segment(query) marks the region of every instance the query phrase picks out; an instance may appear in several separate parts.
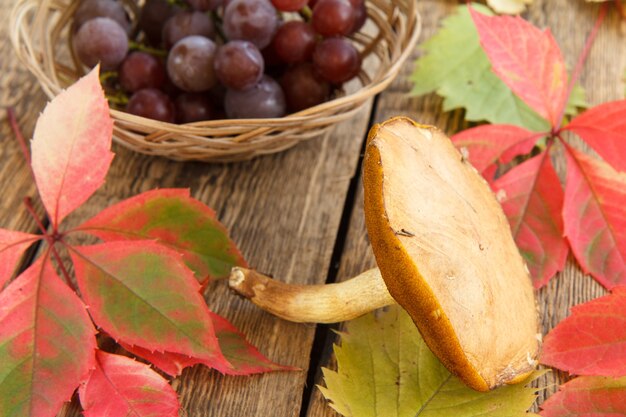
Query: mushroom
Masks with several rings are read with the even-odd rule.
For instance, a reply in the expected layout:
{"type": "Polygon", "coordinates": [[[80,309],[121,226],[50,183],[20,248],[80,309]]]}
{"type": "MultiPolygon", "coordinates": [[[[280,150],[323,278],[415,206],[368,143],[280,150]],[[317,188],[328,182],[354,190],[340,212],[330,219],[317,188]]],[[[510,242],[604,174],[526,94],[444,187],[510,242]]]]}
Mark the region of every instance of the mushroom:
{"type": "Polygon", "coordinates": [[[447,368],[472,388],[483,392],[503,384],[521,381],[535,368],[540,343],[536,303],[528,270],[513,240],[506,217],[487,183],[456,149],[448,138],[435,127],[420,125],[407,118],[397,117],[375,126],[370,131],[363,164],[364,203],[366,226],[378,267],[342,283],[310,286],[284,284],[253,270],[234,268],[229,279],[230,287],[264,309],[287,320],[303,322],[337,322],[356,317],[373,309],[397,302],[408,312],[429,347],[447,368]]]}

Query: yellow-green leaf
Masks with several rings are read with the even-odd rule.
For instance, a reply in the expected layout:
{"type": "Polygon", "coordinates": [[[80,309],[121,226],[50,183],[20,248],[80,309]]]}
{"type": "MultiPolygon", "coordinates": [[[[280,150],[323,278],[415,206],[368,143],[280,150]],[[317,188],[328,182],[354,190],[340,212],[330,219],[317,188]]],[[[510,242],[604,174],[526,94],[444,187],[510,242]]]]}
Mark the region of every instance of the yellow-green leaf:
{"type": "Polygon", "coordinates": [[[323,394],[330,402],[330,406],[346,417],[475,417],[506,417],[529,416],[527,411],[536,398],[535,389],[524,386],[542,374],[537,371],[521,384],[505,386],[486,393],[477,392],[467,387],[444,367],[426,346],[409,316],[397,305],[377,315],[369,314],[349,322],[346,333],[341,333],[341,346],[335,346],[338,371],[323,369],[325,387],[319,387],[323,394]]]}

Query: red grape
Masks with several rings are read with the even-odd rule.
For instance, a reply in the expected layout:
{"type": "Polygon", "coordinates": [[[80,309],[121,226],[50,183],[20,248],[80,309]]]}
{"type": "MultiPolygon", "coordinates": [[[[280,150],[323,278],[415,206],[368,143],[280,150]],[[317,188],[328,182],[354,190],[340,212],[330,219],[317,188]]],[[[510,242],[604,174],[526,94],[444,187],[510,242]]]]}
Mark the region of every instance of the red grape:
{"type": "Polygon", "coordinates": [[[216,50],[216,46],[214,42],[206,37],[198,36],[188,36],[176,43],[169,53],[167,64],[167,72],[170,78],[175,85],[185,91],[192,92],[199,92],[208,90],[215,84],[216,80],[214,70],[214,59],[216,50]]]}
{"type": "Polygon", "coordinates": [[[174,105],[166,94],[156,89],[149,88],[140,90],[132,95],[126,107],[126,111],[132,114],[156,120],[172,123],[175,121],[175,110],[174,105]]]}
{"type": "Polygon", "coordinates": [[[367,19],[367,11],[364,0],[349,0],[351,4],[355,11],[355,21],[353,26],[350,32],[350,34],[354,33],[361,29],[365,23],[367,19]]]}
{"type": "Polygon", "coordinates": [[[202,11],[204,12],[209,11],[213,11],[223,5],[223,0],[186,0],[193,10],[202,11]]]}
{"type": "Polygon", "coordinates": [[[312,25],[316,32],[323,36],[329,37],[332,36],[344,36],[349,34],[354,26],[356,17],[354,9],[348,0],[319,0],[314,7],[311,21],[312,25]]]}
{"type": "Polygon", "coordinates": [[[139,18],[139,27],[142,29],[150,43],[156,46],[160,46],[163,27],[166,21],[180,10],[179,7],[171,4],[166,0],[147,0],[143,6],[139,18]]]}
{"type": "Polygon", "coordinates": [[[127,33],[130,32],[131,26],[126,12],[121,4],[113,0],[83,0],[74,13],[72,28],[74,32],[80,28],[83,23],[96,17],[107,17],[117,22],[127,33]]]}
{"type": "Polygon", "coordinates": [[[162,38],[165,48],[169,49],[177,42],[183,38],[188,36],[197,35],[212,39],[215,34],[215,30],[213,22],[207,14],[200,12],[194,12],[187,11],[180,12],[169,18],[165,23],[163,27],[162,38]]]}
{"type": "Polygon", "coordinates": [[[316,36],[315,32],[309,24],[302,21],[295,20],[284,23],[277,31],[272,42],[272,46],[277,55],[283,62],[290,63],[294,63],[308,61],[311,57],[315,48],[316,36]]]}
{"type": "Polygon", "coordinates": [[[126,32],[120,25],[110,18],[102,17],[97,17],[86,22],[82,25],[74,37],[74,47],[79,58],[86,66],[93,67],[100,62],[103,70],[115,70],[125,57],[128,51],[128,40],[126,32]]]}
{"type": "Polygon", "coordinates": [[[284,94],[279,84],[274,80],[267,76],[263,76],[260,82],[256,84],[253,88],[243,91],[229,89],[226,94],[225,101],[225,109],[226,113],[229,118],[270,118],[281,117],[285,114],[286,108],[284,94]]]}
{"type": "Polygon", "coordinates": [[[181,123],[189,123],[198,121],[209,120],[213,117],[214,110],[210,100],[206,94],[198,93],[183,93],[176,98],[175,103],[177,120],[181,123]]]}
{"type": "Polygon", "coordinates": [[[264,69],[264,60],[259,50],[253,43],[246,41],[239,41],[235,40],[227,43],[219,48],[215,56],[214,65],[216,76],[226,87],[238,90],[245,90],[251,88],[260,80],[263,75],[264,69]]]}
{"type": "Polygon", "coordinates": [[[288,69],[281,78],[280,83],[284,92],[288,109],[292,112],[296,112],[319,104],[327,100],[331,92],[331,87],[329,83],[321,78],[314,69],[312,63],[302,63],[288,69]]]}
{"type": "Polygon", "coordinates": [[[340,84],[352,78],[358,74],[361,64],[361,60],[357,50],[350,42],[343,38],[328,38],[317,44],[313,56],[313,63],[315,68],[322,77],[334,84],[340,84]]]}
{"type": "Polygon", "coordinates": [[[228,40],[245,40],[253,42],[260,50],[269,45],[278,25],[278,19],[276,10],[268,0],[232,0],[225,9],[223,19],[223,29],[228,40]]]}
{"type": "Polygon", "coordinates": [[[139,51],[134,51],[127,55],[127,56],[121,64],[119,70],[119,78],[121,86],[127,91],[134,92],[146,88],[160,88],[163,84],[165,80],[165,71],[162,63],[155,57],[147,53],[139,51]]]}
{"type": "Polygon", "coordinates": [[[271,0],[275,8],[281,11],[297,11],[301,9],[307,5],[308,0],[271,0]]]}

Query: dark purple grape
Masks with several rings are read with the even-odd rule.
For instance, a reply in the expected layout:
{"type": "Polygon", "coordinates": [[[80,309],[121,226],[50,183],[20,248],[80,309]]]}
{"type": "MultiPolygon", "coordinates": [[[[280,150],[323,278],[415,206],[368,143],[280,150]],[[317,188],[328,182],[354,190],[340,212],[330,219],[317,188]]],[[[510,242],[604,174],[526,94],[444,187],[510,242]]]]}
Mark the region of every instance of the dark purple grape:
{"type": "Polygon", "coordinates": [[[270,0],[276,9],[283,11],[297,11],[301,9],[308,4],[308,0],[270,0]]]}
{"type": "Polygon", "coordinates": [[[213,22],[207,14],[200,12],[192,12],[186,11],[184,12],[179,12],[167,20],[163,28],[162,38],[165,48],[169,49],[177,42],[187,36],[197,35],[212,39],[215,34],[215,30],[213,22]]]}
{"type": "Polygon", "coordinates": [[[179,7],[172,4],[166,0],[147,0],[145,4],[143,5],[139,19],[139,27],[145,34],[149,42],[153,45],[160,46],[162,33],[164,24],[169,18],[177,13],[180,9],[179,7]]]}
{"type": "Polygon", "coordinates": [[[277,31],[272,41],[272,46],[277,55],[283,62],[290,63],[296,63],[310,60],[314,50],[316,41],[316,35],[311,25],[302,21],[295,20],[284,23],[277,31]]]}
{"type": "Polygon", "coordinates": [[[174,105],[167,95],[156,89],[149,88],[140,90],[133,94],[126,106],[126,111],[132,114],[152,119],[171,123],[175,123],[175,110],[174,105]]]}
{"type": "Polygon", "coordinates": [[[354,9],[348,0],[319,0],[314,7],[311,22],[314,29],[318,34],[328,37],[333,36],[344,36],[350,33],[354,26],[356,17],[354,9]]]}
{"type": "Polygon", "coordinates": [[[200,92],[208,90],[215,84],[216,80],[214,69],[214,61],[216,50],[216,46],[214,42],[206,37],[198,36],[188,36],[176,43],[170,51],[167,62],[167,73],[174,84],[183,90],[189,92],[200,92]]]}
{"type": "Polygon", "coordinates": [[[183,93],[176,98],[175,103],[177,119],[179,123],[189,123],[206,120],[214,119],[214,112],[213,107],[209,98],[206,94],[200,93],[183,93]]]}
{"type": "Polygon", "coordinates": [[[326,101],[329,97],[331,92],[331,85],[317,74],[311,63],[303,63],[292,67],[287,70],[280,80],[280,84],[284,92],[288,109],[292,112],[296,112],[316,105],[326,101]]]}
{"type": "Polygon", "coordinates": [[[276,10],[268,0],[232,0],[225,9],[223,20],[223,29],[228,40],[246,40],[252,42],[260,49],[262,49],[269,45],[278,25],[278,19],[276,10]]]}
{"type": "Polygon", "coordinates": [[[225,101],[225,109],[226,113],[229,118],[271,118],[282,117],[285,113],[286,107],[284,94],[279,84],[274,80],[267,76],[263,76],[260,82],[256,84],[253,88],[243,91],[229,89],[226,94],[225,101]]]}
{"type": "Polygon", "coordinates": [[[127,55],[127,56],[121,64],[119,70],[119,80],[122,87],[129,92],[134,92],[146,88],[159,88],[164,84],[165,78],[165,72],[164,67],[160,60],[149,54],[141,51],[134,51],[127,55]]]}
{"type": "Polygon", "coordinates": [[[208,11],[213,11],[217,9],[223,5],[223,0],[185,0],[191,7],[194,10],[205,12],[208,11]]]}
{"type": "Polygon", "coordinates": [[[218,49],[216,54],[214,63],[215,73],[219,81],[229,88],[239,90],[245,90],[251,88],[260,81],[264,71],[264,62],[261,53],[252,42],[235,40],[229,42],[218,49]]]}
{"type": "Polygon", "coordinates": [[[121,4],[113,0],[83,0],[74,13],[72,27],[74,33],[87,21],[97,17],[107,17],[115,21],[128,33],[131,31],[131,26],[126,12],[121,4]]]}
{"type": "Polygon", "coordinates": [[[120,25],[110,18],[102,17],[98,17],[85,22],[80,28],[73,39],[74,48],[79,58],[87,67],[93,67],[100,62],[102,70],[115,70],[125,57],[128,51],[128,40],[126,32],[120,25]]]}
{"type": "Polygon", "coordinates": [[[357,50],[350,42],[343,38],[328,38],[317,44],[313,56],[313,63],[316,70],[323,78],[334,84],[340,84],[356,76],[360,70],[361,60],[357,50]]]}
{"type": "Polygon", "coordinates": [[[350,34],[354,33],[358,31],[362,28],[365,23],[367,19],[367,11],[364,0],[349,0],[351,4],[355,11],[355,21],[353,26],[350,32],[350,34]]]}

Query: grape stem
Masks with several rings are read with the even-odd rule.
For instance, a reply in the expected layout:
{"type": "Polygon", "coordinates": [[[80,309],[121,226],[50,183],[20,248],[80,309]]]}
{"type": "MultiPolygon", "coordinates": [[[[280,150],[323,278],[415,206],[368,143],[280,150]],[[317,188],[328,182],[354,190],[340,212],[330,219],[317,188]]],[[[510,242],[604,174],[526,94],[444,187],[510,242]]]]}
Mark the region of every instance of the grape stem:
{"type": "Polygon", "coordinates": [[[129,40],[129,49],[132,50],[136,50],[144,52],[149,54],[152,55],[160,57],[166,57],[167,55],[167,51],[160,49],[150,47],[141,43],[135,41],[129,40]]]}
{"type": "Polygon", "coordinates": [[[312,18],[312,11],[308,5],[305,5],[299,12],[299,14],[305,22],[309,22],[312,18]]]}

